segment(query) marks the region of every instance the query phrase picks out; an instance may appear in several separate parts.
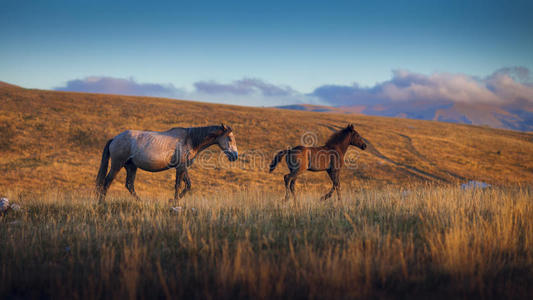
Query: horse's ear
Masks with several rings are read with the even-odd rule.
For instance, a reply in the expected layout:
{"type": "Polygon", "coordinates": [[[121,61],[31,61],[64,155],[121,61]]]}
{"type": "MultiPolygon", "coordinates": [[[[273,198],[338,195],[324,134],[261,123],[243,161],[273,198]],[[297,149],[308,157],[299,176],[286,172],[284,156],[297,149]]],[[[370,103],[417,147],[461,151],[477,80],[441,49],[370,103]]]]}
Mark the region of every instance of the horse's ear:
{"type": "Polygon", "coordinates": [[[228,126],[223,123],[221,123],[221,127],[224,132],[227,133],[228,133],[232,131],[231,127],[228,126]]]}
{"type": "Polygon", "coordinates": [[[356,130],[354,128],[354,124],[352,123],[350,123],[347,128],[351,130],[356,130]]]}

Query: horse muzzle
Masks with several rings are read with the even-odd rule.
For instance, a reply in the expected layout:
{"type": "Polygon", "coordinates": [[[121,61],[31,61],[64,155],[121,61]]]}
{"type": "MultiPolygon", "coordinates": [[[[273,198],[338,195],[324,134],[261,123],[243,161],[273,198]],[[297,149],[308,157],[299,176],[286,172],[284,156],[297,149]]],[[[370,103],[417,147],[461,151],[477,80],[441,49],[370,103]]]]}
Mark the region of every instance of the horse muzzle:
{"type": "Polygon", "coordinates": [[[232,162],[237,160],[238,158],[238,152],[236,151],[224,151],[224,152],[228,158],[228,160],[232,162]]]}

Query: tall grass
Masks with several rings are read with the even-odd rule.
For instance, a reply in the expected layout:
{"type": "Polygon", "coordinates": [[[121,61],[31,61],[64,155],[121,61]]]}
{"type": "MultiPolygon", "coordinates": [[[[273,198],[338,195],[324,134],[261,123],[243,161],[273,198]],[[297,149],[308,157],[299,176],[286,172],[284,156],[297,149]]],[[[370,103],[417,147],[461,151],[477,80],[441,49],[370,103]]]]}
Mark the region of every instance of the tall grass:
{"type": "Polygon", "coordinates": [[[166,198],[150,197],[139,203],[126,196],[115,195],[103,205],[98,205],[92,196],[51,191],[41,196],[19,194],[14,190],[6,194],[22,205],[22,210],[0,218],[0,298],[133,299],[156,298],[205,298],[209,299],[264,298],[429,298],[526,298],[533,294],[533,215],[532,190],[528,187],[479,190],[463,190],[451,187],[427,187],[408,189],[377,189],[347,192],[343,201],[318,201],[318,193],[310,192],[295,202],[281,202],[281,194],[250,191],[186,198],[182,212],[170,211],[166,198]]]}

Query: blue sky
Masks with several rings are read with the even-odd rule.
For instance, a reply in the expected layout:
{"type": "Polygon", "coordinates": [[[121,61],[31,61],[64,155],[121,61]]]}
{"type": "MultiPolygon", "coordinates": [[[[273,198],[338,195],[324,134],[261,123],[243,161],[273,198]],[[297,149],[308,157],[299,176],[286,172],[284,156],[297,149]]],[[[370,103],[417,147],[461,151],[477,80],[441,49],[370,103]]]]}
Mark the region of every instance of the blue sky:
{"type": "Polygon", "coordinates": [[[67,87],[70,81],[97,77],[129,80],[136,83],[159,84],[173,88],[176,96],[207,98],[211,95],[218,102],[237,102],[231,94],[235,89],[222,89],[226,95],[202,94],[198,87],[210,83],[221,85],[249,84],[252,78],[253,89],[260,94],[253,103],[257,105],[270,105],[262,95],[265,84],[297,92],[287,93],[288,99],[277,100],[280,104],[311,93],[323,85],[372,87],[392,79],[396,70],[406,70],[418,74],[466,74],[474,78],[484,78],[504,67],[521,67],[533,71],[533,1],[525,1],[290,1],[152,1],[21,1],[1,0],[0,13],[0,80],[26,87],[48,89],[67,87]]]}

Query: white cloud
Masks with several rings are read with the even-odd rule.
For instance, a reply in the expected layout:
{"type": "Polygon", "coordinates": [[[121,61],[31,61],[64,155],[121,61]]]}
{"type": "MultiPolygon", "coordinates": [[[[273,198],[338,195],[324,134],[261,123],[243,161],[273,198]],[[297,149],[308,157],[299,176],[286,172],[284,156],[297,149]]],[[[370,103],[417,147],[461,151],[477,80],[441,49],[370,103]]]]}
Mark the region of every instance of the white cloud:
{"type": "Polygon", "coordinates": [[[333,105],[343,105],[347,106],[361,104],[377,104],[402,101],[448,101],[462,103],[472,103],[509,104],[516,101],[524,101],[533,102],[533,88],[530,83],[520,81],[512,77],[510,73],[517,73],[521,79],[528,78],[529,70],[522,68],[507,68],[498,70],[486,78],[480,79],[463,74],[437,73],[426,75],[405,70],[395,70],[391,79],[371,87],[361,87],[356,84],[348,86],[325,85],[317,88],[312,94],[333,105]]]}

